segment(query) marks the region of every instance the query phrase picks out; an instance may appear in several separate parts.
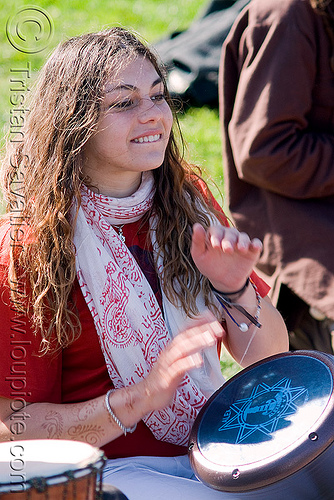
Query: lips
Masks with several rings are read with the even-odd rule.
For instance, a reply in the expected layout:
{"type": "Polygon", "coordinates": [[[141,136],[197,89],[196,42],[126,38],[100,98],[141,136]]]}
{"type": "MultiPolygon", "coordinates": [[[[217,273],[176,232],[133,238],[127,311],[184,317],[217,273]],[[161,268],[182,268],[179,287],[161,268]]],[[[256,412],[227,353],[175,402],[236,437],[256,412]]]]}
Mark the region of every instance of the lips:
{"type": "Polygon", "coordinates": [[[141,143],[152,143],[156,142],[161,138],[161,134],[153,134],[155,135],[150,135],[142,136],[138,138],[135,138],[132,142],[143,144],[141,143]]]}

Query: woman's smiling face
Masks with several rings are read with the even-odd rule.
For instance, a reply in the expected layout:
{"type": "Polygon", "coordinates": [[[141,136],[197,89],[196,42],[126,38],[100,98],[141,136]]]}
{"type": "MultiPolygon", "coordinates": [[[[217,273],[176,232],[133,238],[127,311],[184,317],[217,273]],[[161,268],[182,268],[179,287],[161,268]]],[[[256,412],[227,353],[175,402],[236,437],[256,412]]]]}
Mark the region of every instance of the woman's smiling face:
{"type": "Polygon", "coordinates": [[[112,185],[122,183],[130,190],[135,190],[135,185],[139,186],[142,172],[158,168],[162,164],[169,138],[173,121],[172,112],[165,99],[165,91],[163,83],[151,62],[145,58],[140,56],[120,72],[116,82],[112,80],[107,82],[96,133],[89,139],[84,150],[84,174],[88,175],[93,185],[97,186],[102,194],[113,196],[112,185]]]}

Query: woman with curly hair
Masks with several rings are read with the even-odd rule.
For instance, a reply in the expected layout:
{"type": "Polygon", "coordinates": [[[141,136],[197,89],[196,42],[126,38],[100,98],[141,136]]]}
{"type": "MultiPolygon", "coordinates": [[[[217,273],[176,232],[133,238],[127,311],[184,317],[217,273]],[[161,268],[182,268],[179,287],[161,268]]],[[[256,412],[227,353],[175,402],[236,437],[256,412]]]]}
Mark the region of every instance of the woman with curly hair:
{"type": "MultiPolygon", "coordinates": [[[[22,141],[10,145],[4,164],[4,190],[8,210],[1,223],[1,331],[2,366],[0,409],[2,440],[44,438],[81,440],[103,448],[110,461],[107,469],[111,482],[130,492],[133,499],[143,494],[126,476],[125,484],[115,476],[119,461],[134,463],[134,456],[146,456],[138,470],[144,475],[143,463],[153,457],[152,466],[159,467],[157,457],[163,457],[162,473],[188,484],[189,467],[185,453],[191,425],[207,398],[223,383],[216,343],[222,340],[237,361],[243,366],[287,349],[286,330],[281,317],[266,297],[268,287],[252,271],[261,251],[261,242],[231,228],[198,172],[183,160],[177,145],[174,119],[163,73],[152,51],[129,31],[119,27],[70,39],[56,49],[43,68],[36,84],[22,141]],[[11,418],[21,403],[29,417],[23,420],[20,434],[13,436],[11,418]],[[25,381],[19,396],[13,377],[13,358],[25,381]],[[169,463],[178,464],[178,473],[170,472],[169,463]]],[[[199,482],[190,480],[191,498],[201,486],[199,482]]]]}

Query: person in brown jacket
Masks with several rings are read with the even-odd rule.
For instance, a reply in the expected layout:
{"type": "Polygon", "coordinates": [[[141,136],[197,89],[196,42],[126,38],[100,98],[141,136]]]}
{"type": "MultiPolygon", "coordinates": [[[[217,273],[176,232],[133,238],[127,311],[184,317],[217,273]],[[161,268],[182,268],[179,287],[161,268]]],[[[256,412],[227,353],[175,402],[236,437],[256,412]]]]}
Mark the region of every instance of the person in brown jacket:
{"type": "Polygon", "coordinates": [[[251,0],[236,20],[223,46],[220,74],[220,110],[223,134],[223,153],[225,185],[230,213],[238,229],[264,240],[264,250],[257,269],[272,287],[272,299],[284,317],[290,334],[290,349],[313,349],[333,353],[334,303],[334,0],[251,0]]]}

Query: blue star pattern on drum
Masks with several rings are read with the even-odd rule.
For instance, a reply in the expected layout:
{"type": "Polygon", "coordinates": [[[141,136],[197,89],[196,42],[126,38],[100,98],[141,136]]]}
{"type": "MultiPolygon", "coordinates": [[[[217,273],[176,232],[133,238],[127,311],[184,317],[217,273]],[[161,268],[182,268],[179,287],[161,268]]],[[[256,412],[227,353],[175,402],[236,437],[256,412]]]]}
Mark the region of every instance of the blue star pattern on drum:
{"type": "Polygon", "coordinates": [[[217,431],[229,431],[234,428],[238,430],[235,441],[236,444],[242,442],[254,433],[259,432],[269,436],[276,430],[280,421],[290,415],[292,415],[297,411],[298,406],[295,402],[301,402],[301,395],[303,405],[308,397],[308,391],[304,386],[292,387],[292,379],[284,378],[272,386],[262,383],[254,387],[249,397],[235,401],[223,415],[222,424],[217,431]]]}

